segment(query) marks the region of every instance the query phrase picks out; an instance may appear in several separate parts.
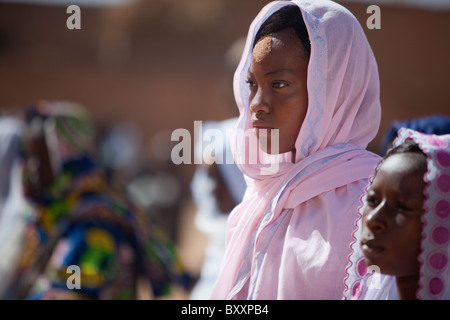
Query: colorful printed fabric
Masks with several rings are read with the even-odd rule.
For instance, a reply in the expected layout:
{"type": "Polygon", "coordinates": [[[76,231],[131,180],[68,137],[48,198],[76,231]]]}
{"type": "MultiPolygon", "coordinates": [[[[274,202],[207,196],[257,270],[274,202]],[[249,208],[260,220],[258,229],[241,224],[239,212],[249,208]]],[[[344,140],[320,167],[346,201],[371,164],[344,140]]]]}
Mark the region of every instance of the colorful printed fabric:
{"type": "Polygon", "coordinates": [[[6,297],[12,299],[138,299],[138,284],[142,282],[150,285],[154,297],[159,297],[169,294],[173,285],[188,287],[190,279],[180,263],[175,246],[166,235],[149,221],[149,216],[128,201],[123,190],[109,179],[95,160],[92,122],[82,107],[68,102],[51,102],[39,106],[39,111],[53,121],[54,128],[47,137],[47,141],[56,142],[51,151],[60,155],[57,176],[50,189],[33,202],[35,210],[28,214],[23,248],[15,274],[6,297]]]}
{"type": "MultiPolygon", "coordinates": [[[[425,192],[424,212],[422,216],[423,227],[421,245],[422,250],[419,256],[420,268],[419,288],[416,297],[425,300],[438,299],[450,300],[450,288],[449,284],[450,274],[450,167],[450,134],[442,135],[426,134],[407,128],[401,128],[393,145],[395,147],[410,139],[417,143],[427,156],[428,170],[424,177],[426,183],[425,192]]],[[[395,277],[373,272],[365,265],[364,257],[359,246],[362,218],[362,206],[361,206],[354,233],[354,241],[351,246],[352,252],[349,258],[345,283],[344,299],[384,300],[398,298],[396,290],[395,277]]],[[[365,200],[365,193],[362,198],[362,204],[365,200]]]]}
{"type": "MultiPolygon", "coordinates": [[[[17,280],[27,272],[39,257],[37,253],[44,251],[52,236],[52,232],[57,229],[61,232],[44,272],[37,280],[31,292],[24,297],[31,299],[58,298],[69,299],[85,298],[96,299],[136,299],[136,285],[140,275],[150,282],[155,297],[162,296],[170,293],[170,286],[177,283],[188,287],[189,279],[177,257],[175,247],[161,231],[153,230],[146,232],[145,227],[151,228],[150,224],[138,209],[131,205],[109,186],[100,173],[93,167],[77,179],[72,178],[76,185],[64,198],[52,201],[46,199],[48,205],[39,205],[36,212],[29,219],[26,235],[26,243],[16,276],[17,280]],[[72,266],[79,267],[79,280],[80,288],[70,290],[70,279],[77,280],[72,274],[72,266]]],[[[88,160],[82,159],[83,165],[87,170],[88,160]]],[[[68,178],[67,173],[63,179],[68,178]]]]}

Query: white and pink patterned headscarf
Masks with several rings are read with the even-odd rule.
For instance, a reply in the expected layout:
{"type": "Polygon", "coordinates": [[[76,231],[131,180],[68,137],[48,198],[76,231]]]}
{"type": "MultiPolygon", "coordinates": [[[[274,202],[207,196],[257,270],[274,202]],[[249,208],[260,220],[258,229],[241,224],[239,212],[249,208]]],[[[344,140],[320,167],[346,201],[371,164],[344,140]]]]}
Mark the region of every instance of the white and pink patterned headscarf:
{"type": "Polygon", "coordinates": [[[355,17],[341,5],[329,0],[300,0],[296,1],[275,1],[266,5],[255,18],[250,26],[243,54],[234,76],[234,90],[236,102],[240,112],[234,131],[234,137],[231,142],[234,160],[245,176],[248,187],[243,202],[233,210],[228,221],[227,248],[220,275],[213,290],[211,299],[276,299],[341,298],[346,260],[360,196],[380,157],[364,149],[377,133],[381,115],[379,96],[379,77],[375,58],[361,26],[355,17]],[[309,100],[308,111],[295,143],[296,155],[289,152],[278,155],[266,155],[256,162],[248,161],[253,151],[237,132],[246,132],[252,128],[249,106],[249,89],[246,81],[251,59],[253,40],[260,26],[269,16],[282,7],[294,4],[300,8],[307,28],[311,44],[307,83],[309,100]],[[317,250],[324,254],[318,255],[317,250]]]}
{"type": "MultiPolygon", "coordinates": [[[[419,288],[416,295],[418,299],[428,300],[435,299],[450,299],[450,288],[449,284],[450,270],[450,143],[450,134],[444,135],[425,134],[408,128],[402,128],[398,131],[398,135],[393,144],[394,148],[409,139],[417,143],[427,156],[427,172],[423,177],[427,184],[425,191],[424,212],[422,216],[423,227],[421,245],[421,252],[418,258],[420,266],[419,288]]],[[[375,300],[398,299],[395,281],[395,277],[374,272],[369,272],[364,260],[364,256],[359,248],[359,238],[362,225],[362,205],[356,222],[357,226],[354,233],[354,240],[347,270],[347,276],[345,283],[344,299],[358,299],[375,300]]]]}

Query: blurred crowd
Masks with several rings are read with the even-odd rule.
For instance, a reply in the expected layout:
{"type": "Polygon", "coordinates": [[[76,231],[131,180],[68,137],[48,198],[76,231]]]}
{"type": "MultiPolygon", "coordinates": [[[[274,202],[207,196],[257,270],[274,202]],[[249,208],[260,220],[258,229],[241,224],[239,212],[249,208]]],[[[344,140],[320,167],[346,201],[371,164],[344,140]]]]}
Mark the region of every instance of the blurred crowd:
{"type": "MultiPolygon", "coordinates": [[[[195,166],[189,189],[190,206],[183,201],[180,179],[168,164],[151,166],[142,156],[140,132],[132,123],[119,123],[107,129],[100,130],[85,106],[69,101],[40,101],[30,105],[4,109],[0,117],[0,250],[3,257],[0,263],[0,299],[208,299],[213,284],[216,279],[225,248],[225,233],[228,215],[243,198],[246,186],[244,177],[235,164],[211,160],[195,166]]],[[[391,148],[399,128],[406,127],[423,132],[442,134],[450,132],[450,116],[436,115],[393,122],[385,135],[378,154],[383,155],[391,148]]],[[[224,134],[233,127],[236,117],[220,121],[206,121],[202,128],[219,130],[224,134]]],[[[214,147],[216,157],[221,157],[230,151],[229,143],[214,147]]],[[[194,152],[204,154],[205,144],[195,140],[194,152]]]]}
{"type": "MultiPolygon", "coordinates": [[[[188,201],[184,201],[180,178],[162,158],[159,164],[147,161],[142,152],[142,138],[138,128],[131,123],[118,123],[108,128],[100,128],[86,107],[71,101],[49,101],[43,100],[29,105],[3,109],[0,119],[0,252],[4,257],[0,264],[0,299],[107,299],[207,299],[218,273],[225,246],[225,233],[228,214],[242,200],[246,186],[243,175],[234,163],[222,163],[213,159],[195,166],[188,192],[188,201]]],[[[203,130],[218,129],[225,135],[233,128],[236,117],[220,121],[205,121],[203,130]]],[[[230,152],[230,144],[216,144],[214,157],[221,157],[230,152]]],[[[193,150],[202,157],[206,145],[198,137],[193,150]]]]}
{"type": "Polygon", "coordinates": [[[177,193],[176,178],[168,174],[140,171],[133,154],[133,138],[126,129],[116,128],[102,136],[86,108],[74,102],[66,101],[40,101],[32,105],[4,110],[0,120],[0,160],[1,164],[0,227],[0,251],[3,255],[0,270],[0,299],[153,299],[186,297],[192,285],[193,278],[183,265],[172,233],[176,228],[158,223],[165,212],[158,212],[158,208],[168,208],[175,198],[165,194],[177,193]],[[157,183],[157,195],[150,191],[152,183],[157,183]]]}

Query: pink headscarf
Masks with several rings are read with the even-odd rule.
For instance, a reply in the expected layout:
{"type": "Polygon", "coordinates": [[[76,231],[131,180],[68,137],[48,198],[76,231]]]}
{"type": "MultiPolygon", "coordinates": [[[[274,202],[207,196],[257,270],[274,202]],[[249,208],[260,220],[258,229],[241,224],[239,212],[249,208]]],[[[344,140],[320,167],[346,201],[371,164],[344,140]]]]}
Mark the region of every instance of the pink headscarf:
{"type": "Polygon", "coordinates": [[[235,127],[232,149],[235,161],[247,180],[248,188],[243,202],[232,211],[228,223],[227,248],[220,275],[213,290],[211,299],[325,299],[342,297],[344,271],[361,192],[379,160],[378,156],[365,150],[378,131],[381,114],[379,95],[379,82],[377,65],[371,48],[357,19],[346,9],[335,2],[324,0],[306,0],[302,1],[274,1],[265,6],[251,24],[242,58],[234,76],[234,92],[240,115],[235,127]],[[296,5],[300,7],[311,40],[311,51],[307,81],[309,100],[308,111],[296,141],[296,155],[293,163],[291,152],[278,155],[265,155],[257,161],[249,161],[255,148],[238,134],[252,129],[249,108],[249,89],[245,81],[251,61],[252,45],[256,33],[263,22],[274,12],[286,5],[296,5]],[[316,256],[317,250],[324,254],[316,256]]]}
{"type": "MultiPolygon", "coordinates": [[[[419,287],[416,297],[424,300],[439,299],[450,300],[450,262],[450,138],[450,134],[444,135],[425,134],[411,129],[401,128],[393,144],[394,148],[409,139],[414,140],[427,155],[427,172],[424,177],[426,183],[425,194],[424,212],[422,216],[423,225],[421,247],[422,250],[418,258],[420,263],[420,272],[419,287]]],[[[359,239],[362,224],[362,205],[356,223],[357,227],[354,232],[354,240],[347,270],[347,277],[345,283],[344,299],[384,300],[398,298],[395,281],[395,277],[378,273],[369,272],[360,248],[359,239]]]]}

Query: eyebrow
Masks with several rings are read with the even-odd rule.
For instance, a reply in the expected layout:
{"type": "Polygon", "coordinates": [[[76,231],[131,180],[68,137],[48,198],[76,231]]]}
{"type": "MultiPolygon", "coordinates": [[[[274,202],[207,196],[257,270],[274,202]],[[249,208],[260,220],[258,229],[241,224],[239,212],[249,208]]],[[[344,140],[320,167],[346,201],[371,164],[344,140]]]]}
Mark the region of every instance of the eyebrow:
{"type": "MultiPolygon", "coordinates": [[[[274,74],[282,73],[285,72],[294,74],[293,73],[295,72],[290,69],[285,68],[281,68],[279,69],[275,69],[277,70],[270,71],[264,74],[264,76],[266,76],[274,74]]],[[[248,75],[251,76],[255,75],[250,71],[248,71],[248,75]]]]}

